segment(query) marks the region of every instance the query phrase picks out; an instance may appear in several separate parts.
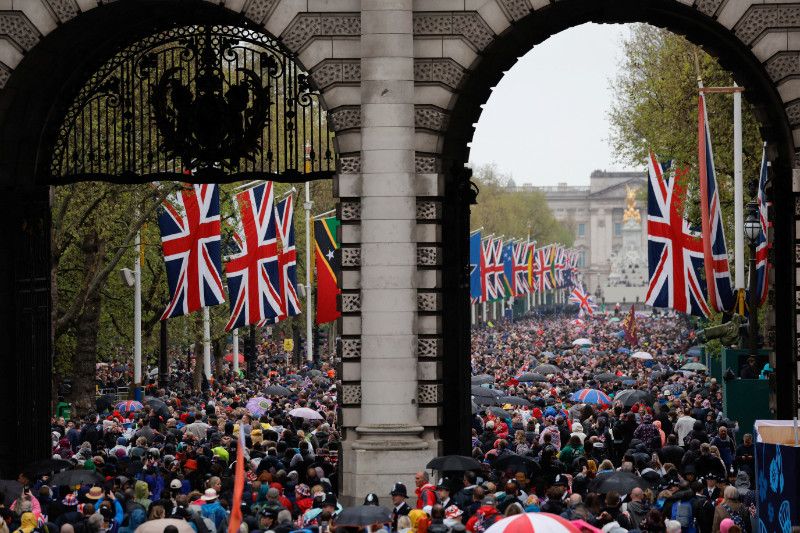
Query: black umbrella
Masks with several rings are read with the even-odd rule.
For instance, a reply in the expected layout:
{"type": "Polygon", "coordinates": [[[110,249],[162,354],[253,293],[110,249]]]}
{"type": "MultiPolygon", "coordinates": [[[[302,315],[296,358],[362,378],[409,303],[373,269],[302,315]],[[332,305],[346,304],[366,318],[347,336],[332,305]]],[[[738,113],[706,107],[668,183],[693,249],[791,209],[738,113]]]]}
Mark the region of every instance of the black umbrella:
{"type": "Polygon", "coordinates": [[[362,505],[358,506],[345,508],[336,518],[336,526],[343,526],[360,527],[391,522],[392,520],[391,512],[386,508],[382,506],[368,505],[362,505]]]}
{"type": "Polygon", "coordinates": [[[471,457],[459,455],[446,455],[444,456],[436,457],[427,463],[426,468],[439,471],[448,471],[461,472],[471,470],[476,470],[481,469],[481,463],[471,457]]]}
{"type": "Polygon", "coordinates": [[[9,506],[22,494],[23,487],[17,480],[0,480],[0,495],[2,495],[2,501],[9,506]]]}
{"type": "Polygon", "coordinates": [[[504,418],[511,418],[511,414],[499,407],[493,406],[489,406],[486,410],[491,413],[497,416],[504,418]]]}
{"type": "Polygon", "coordinates": [[[641,390],[627,389],[616,393],[613,399],[615,401],[621,401],[624,407],[630,407],[637,403],[642,402],[649,404],[653,401],[651,396],[648,392],[641,390]]]}
{"type": "Polygon", "coordinates": [[[320,370],[316,369],[312,369],[307,373],[313,377],[314,376],[320,376],[324,373],[320,370]]]}
{"type": "Polygon", "coordinates": [[[531,406],[531,402],[524,398],[519,397],[515,396],[502,396],[497,399],[498,404],[508,404],[518,406],[531,406]]]}
{"type": "Polygon", "coordinates": [[[169,412],[167,404],[161,400],[153,397],[146,396],[144,399],[144,403],[155,410],[156,414],[164,418],[169,418],[169,412]]]}
{"type": "Polygon", "coordinates": [[[112,394],[106,394],[101,396],[96,399],[96,406],[97,410],[101,413],[105,411],[110,411],[117,402],[116,396],[112,394]]]}
{"type": "Polygon", "coordinates": [[[473,415],[477,415],[480,410],[479,406],[473,401],[471,401],[471,411],[473,415]]]}
{"type": "Polygon", "coordinates": [[[36,477],[54,472],[58,472],[70,467],[73,465],[69,461],[58,459],[45,459],[29,464],[23,471],[36,477]]]}
{"type": "Polygon", "coordinates": [[[495,379],[491,376],[487,374],[479,374],[481,375],[472,376],[471,381],[472,385],[478,385],[494,383],[495,379]]]}
{"type": "Polygon", "coordinates": [[[529,474],[533,474],[537,473],[541,470],[540,466],[533,458],[511,453],[501,457],[493,463],[493,467],[501,471],[505,471],[510,469],[515,471],[519,471],[523,469],[529,474]]]}
{"type": "Polygon", "coordinates": [[[496,398],[504,394],[500,391],[485,387],[472,385],[471,390],[471,395],[480,398],[496,398]]]}
{"type": "Polygon", "coordinates": [[[612,491],[624,496],[637,487],[645,489],[649,486],[646,480],[630,472],[620,471],[616,472],[601,473],[594,479],[590,485],[590,490],[602,494],[606,494],[612,491]]]}
{"type": "Polygon", "coordinates": [[[594,379],[599,382],[608,382],[616,380],[620,379],[619,378],[616,374],[608,372],[604,372],[606,373],[601,373],[595,376],[594,379]]]}
{"type": "Polygon", "coordinates": [[[270,385],[263,390],[263,394],[266,396],[289,396],[293,393],[289,389],[280,385],[270,385]]]}
{"type": "Polygon", "coordinates": [[[560,369],[556,366],[551,364],[540,364],[532,370],[536,373],[545,375],[550,374],[556,374],[560,373],[560,369]]]}
{"type": "Polygon", "coordinates": [[[68,470],[57,473],[53,478],[53,484],[59,486],[72,486],[86,484],[101,484],[104,478],[99,474],[93,471],[80,469],[81,470],[68,470]]]}
{"type": "Polygon", "coordinates": [[[519,382],[549,382],[548,378],[543,375],[539,373],[533,372],[525,372],[515,379],[519,382]]]}

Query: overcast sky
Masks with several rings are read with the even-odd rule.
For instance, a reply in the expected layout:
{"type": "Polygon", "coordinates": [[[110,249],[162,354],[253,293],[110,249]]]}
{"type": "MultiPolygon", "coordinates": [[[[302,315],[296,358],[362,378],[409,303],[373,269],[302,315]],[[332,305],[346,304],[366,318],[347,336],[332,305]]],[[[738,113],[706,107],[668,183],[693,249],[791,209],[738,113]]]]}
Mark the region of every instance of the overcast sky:
{"type": "Polygon", "coordinates": [[[495,162],[502,173],[511,174],[517,184],[549,185],[564,182],[571,184],[588,184],[589,175],[594,169],[625,170],[619,165],[612,164],[613,156],[608,144],[609,128],[607,116],[612,97],[609,85],[622,58],[621,41],[628,31],[624,25],[585,24],[555,35],[523,56],[501,80],[493,92],[481,115],[472,144],[470,160],[474,168],[481,164],[495,162]]]}

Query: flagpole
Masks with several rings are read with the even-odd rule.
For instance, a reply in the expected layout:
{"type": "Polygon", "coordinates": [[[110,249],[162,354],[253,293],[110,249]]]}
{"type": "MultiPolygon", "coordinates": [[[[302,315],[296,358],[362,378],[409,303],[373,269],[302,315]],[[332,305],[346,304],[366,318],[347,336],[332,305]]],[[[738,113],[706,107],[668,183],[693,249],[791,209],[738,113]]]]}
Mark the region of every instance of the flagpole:
{"type": "Polygon", "coordinates": [[[141,236],[140,232],[136,232],[135,245],[136,257],[134,265],[134,369],[134,374],[135,394],[137,401],[139,399],[142,382],[142,332],[141,325],[142,309],[141,286],[141,261],[142,257],[141,236]]]}
{"type": "Polygon", "coordinates": [[[742,155],[742,139],[741,92],[734,92],[733,96],[734,102],[734,234],[735,238],[734,273],[734,283],[737,290],[744,289],[744,221],[742,155]]]}
{"type": "Polygon", "coordinates": [[[211,376],[211,356],[210,351],[211,346],[210,325],[210,315],[208,307],[203,307],[203,359],[204,373],[207,380],[210,380],[211,376]]]}
{"type": "Polygon", "coordinates": [[[239,343],[238,328],[234,328],[232,333],[233,345],[233,368],[234,378],[238,376],[239,368],[239,343]]]}

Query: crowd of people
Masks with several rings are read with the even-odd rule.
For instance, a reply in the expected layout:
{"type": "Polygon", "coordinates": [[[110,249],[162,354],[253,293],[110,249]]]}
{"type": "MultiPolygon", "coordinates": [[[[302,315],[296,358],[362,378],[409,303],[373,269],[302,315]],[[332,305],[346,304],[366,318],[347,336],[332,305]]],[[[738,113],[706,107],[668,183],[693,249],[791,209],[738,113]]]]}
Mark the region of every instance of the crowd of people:
{"type": "MultiPolygon", "coordinates": [[[[723,533],[756,532],[754,446],[750,428],[741,428],[723,414],[720,384],[701,369],[681,370],[695,341],[693,326],[681,315],[636,316],[636,347],[623,334],[620,316],[603,315],[583,320],[560,313],[495,323],[472,331],[472,452],[463,465],[429,472],[422,463],[414,479],[402,480],[378,494],[359,495],[365,506],[384,507],[386,519],[375,518],[370,528],[411,533],[484,532],[502,518],[523,513],[551,513],[565,519],[580,531],[621,531],[723,533]]],[[[332,528],[355,532],[370,524],[342,523],[338,481],[340,443],[336,377],[332,360],[292,368],[266,344],[248,376],[220,378],[193,392],[188,363],[175,361],[169,386],[150,389],[142,406],[98,401],[97,411],[77,419],[52,421],[53,458],[28,467],[17,480],[0,485],[6,499],[0,504],[0,533],[221,533],[230,527],[238,446],[243,435],[245,480],[241,531],[286,533],[297,530],[325,533],[332,528]]],[[[104,384],[119,382],[126,369],[110,365],[99,369],[104,384]]]]}

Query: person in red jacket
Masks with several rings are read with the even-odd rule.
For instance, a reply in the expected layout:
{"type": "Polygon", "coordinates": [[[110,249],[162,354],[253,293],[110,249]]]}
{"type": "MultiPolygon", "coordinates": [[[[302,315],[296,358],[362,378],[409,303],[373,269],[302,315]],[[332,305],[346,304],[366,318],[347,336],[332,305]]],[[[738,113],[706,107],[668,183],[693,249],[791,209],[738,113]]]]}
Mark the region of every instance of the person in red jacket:
{"type": "Polygon", "coordinates": [[[295,504],[301,516],[313,506],[313,499],[309,496],[311,496],[310,488],[305,484],[298,484],[295,488],[295,504]]]}
{"type": "Polygon", "coordinates": [[[493,495],[489,495],[482,500],[481,505],[472,517],[468,521],[464,528],[470,533],[482,533],[493,524],[502,518],[502,516],[496,507],[497,501],[493,495]]]}
{"type": "Polygon", "coordinates": [[[436,496],[436,487],[430,483],[428,474],[424,471],[416,472],[415,479],[417,500],[416,505],[416,509],[422,509],[426,506],[431,506],[431,507],[437,503],[436,496]]]}

